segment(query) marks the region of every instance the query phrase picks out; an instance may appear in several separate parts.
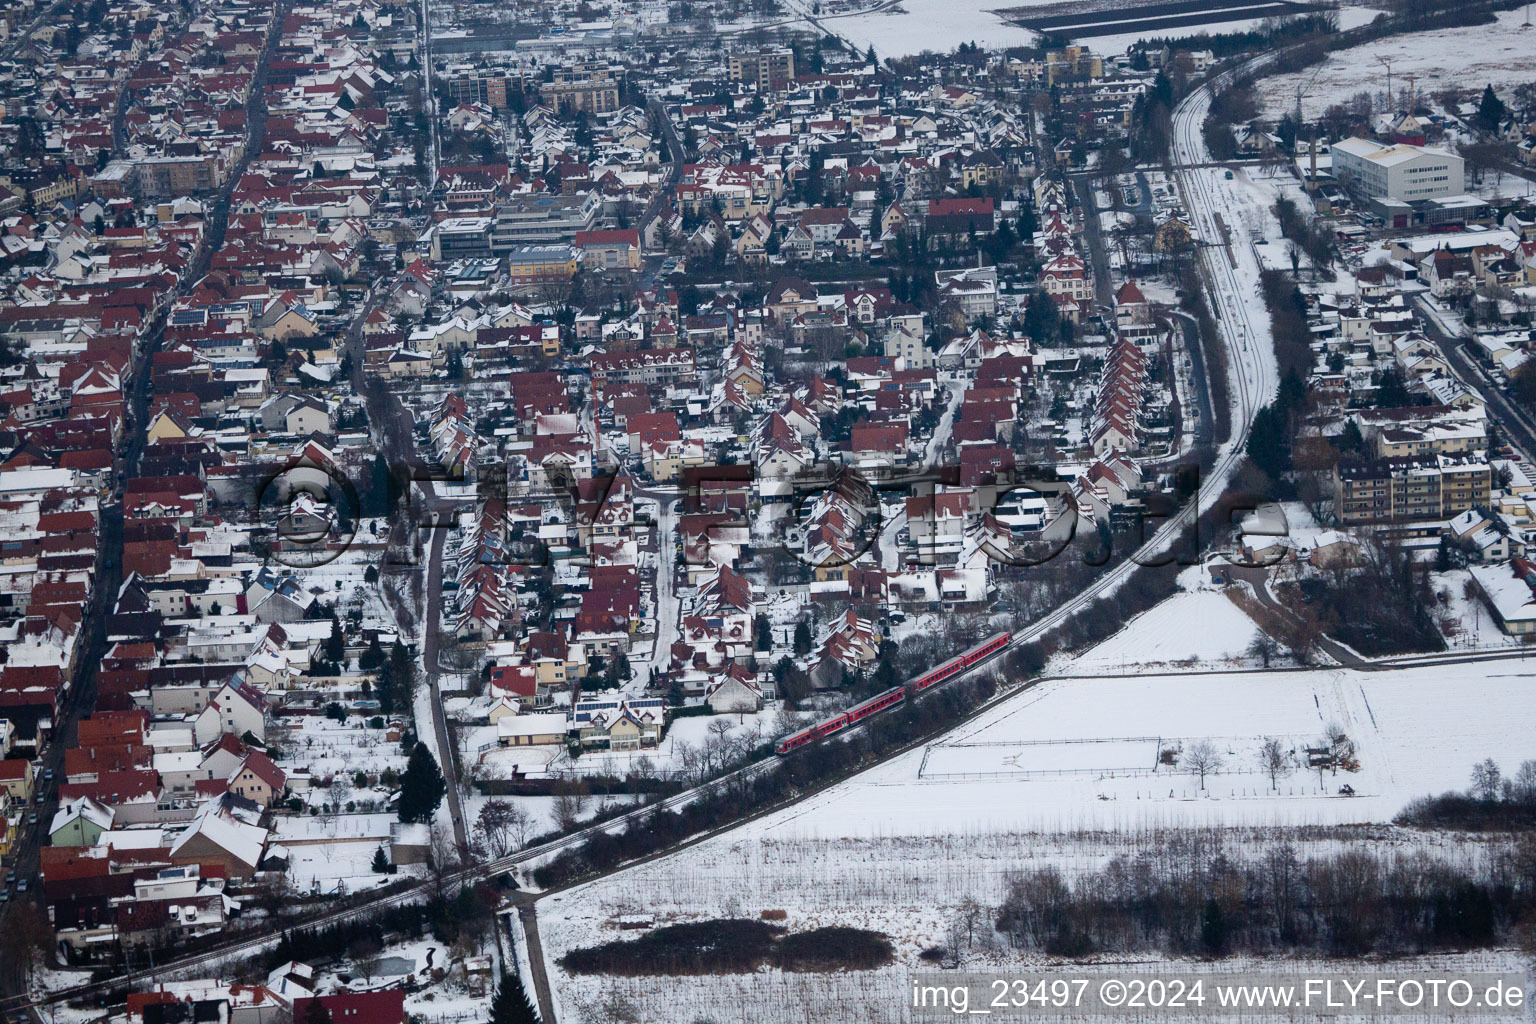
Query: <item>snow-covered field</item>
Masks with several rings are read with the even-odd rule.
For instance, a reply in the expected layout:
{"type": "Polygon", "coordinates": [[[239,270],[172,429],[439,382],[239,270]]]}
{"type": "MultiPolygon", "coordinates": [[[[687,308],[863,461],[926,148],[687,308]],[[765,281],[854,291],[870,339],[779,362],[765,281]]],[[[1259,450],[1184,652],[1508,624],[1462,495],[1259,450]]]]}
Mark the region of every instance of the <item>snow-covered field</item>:
{"type": "MultiPolygon", "coordinates": [[[[1241,19],[1216,23],[1205,26],[1182,26],[1149,33],[1144,30],[1081,38],[1079,42],[1088,46],[1096,53],[1111,56],[1122,54],[1132,45],[1155,36],[1168,36],[1179,37],[1243,32],[1258,29],[1269,19],[1241,19]]],[[[1379,10],[1367,7],[1341,6],[1338,12],[1340,29],[1346,29],[1368,23],[1380,14],[1379,10]]],[[[1127,12],[1129,21],[1132,12],[1127,12]]]]}
{"type": "Polygon", "coordinates": [[[1516,9],[1499,13],[1495,24],[1406,34],[1378,40],[1331,54],[1322,65],[1265,79],[1257,93],[1264,117],[1278,117],[1294,108],[1298,85],[1307,88],[1302,100],[1304,118],[1316,118],[1333,103],[1345,103],[1358,92],[1384,93],[1387,73],[1379,58],[1390,59],[1393,90],[1406,89],[1409,73],[1415,76],[1414,92],[1422,96],[1450,87],[1479,90],[1487,83],[1501,90],[1536,77],[1536,28],[1523,29],[1524,10],[1516,9]]]}
{"type": "MultiPolygon", "coordinates": [[[[1019,5],[1012,0],[900,0],[873,10],[842,16],[824,16],[819,19],[825,27],[864,50],[872,45],[880,58],[911,56],[925,51],[950,52],[963,43],[976,43],[987,49],[1032,45],[1036,33],[1002,21],[996,8],[1019,5]]],[[[792,6],[809,8],[809,2],[792,6]]]]}
{"type": "MultiPolygon", "coordinates": [[[[541,932],[553,983],[567,1016],[616,997],[641,1009],[641,1019],[687,1023],[702,1014],[718,1022],[756,1020],[762,1005],[802,1012],[806,1019],[911,1020],[901,998],[921,950],[941,943],[962,899],[995,906],[1010,873],[1030,866],[1096,867],[1110,856],[1173,840],[1190,826],[1218,826],[1236,847],[1273,840],[1276,826],[1341,826],[1284,833],[1303,849],[1357,841],[1411,842],[1430,849],[1451,839],[1401,835],[1387,823],[1409,797],[1466,786],[1471,763],[1491,756],[1508,770],[1536,754],[1536,665],[1517,661],[1367,673],[1338,669],[1099,676],[1045,681],[942,739],[784,810],[675,854],[551,897],[540,904],[541,932]],[[875,928],[892,936],[898,962],[877,971],[835,975],[790,975],[771,971],[732,977],[629,979],[566,976],[554,962],[565,950],[615,938],[614,917],[643,912],[659,923],[735,914],[755,917],[765,910],[786,910],[791,930],[836,924],[875,928]],[[1337,775],[1296,770],[1273,787],[1258,768],[1257,746],[1270,735],[1291,749],[1308,744],[1335,723],[1357,744],[1361,770],[1337,775]],[[1151,750],[1203,741],[1209,741],[1229,763],[1205,782],[1166,766],[1146,770],[1151,750]],[[985,779],[926,776],[935,758],[1014,760],[1016,770],[985,779]],[[853,998],[865,1009],[857,1018],[837,1017],[831,1007],[853,998]],[[1360,795],[1338,794],[1346,782],[1360,795]]],[[[1145,615],[1110,643],[1124,648],[1150,632],[1204,633],[1204,599],[1221,596],[1196,593],[1168,602],[1184,614],[1145,615]]],[[[999,949],[977,954],[967,969],[1020,964],[1016,953],[999,949]]],[[[1477,963],[1519,970],[1514,954],[1485,954],[1477,963]]],[[[1110,652],[1094,649],[1082,663],[1103,665],[1110,652]]],[[[1242,964],[1222,962],[1213,971],[1239,970],[1242,964]]]]}
{"type": "Polygon", "coordinates": [[[1152,666],[1215,667],[1243,664],[1246,650],[1259,632],[1252,620],[1223,593],[1208,590],[1181,593],[1151,609],[1127,627],[1069,664],[1072,674],[1127,674],[1152,666]]]}
{"type": "MultiPolygon", "coordinates": [[[[990,49],[1034,45],[1036,33],[1004,20],[1004,11],[1017,18],[1020,9],[1057,2],[1048,0],[892,0],[855,14],[822,14],[818,19],[824,27],[864,50],[872,45],[880,58],[910,56],[926,51],[949,52],[962,44],[975,43],[990,49]]],[[[1106,57],[1122,55],[1130,45],[1153,36],[1184,36],[1247,31],[1259,27],[1265,19],[1247,19],[1173,28],[1150,34],[1145,30],[1082,38],[1080,42],[1106,57]]],[[[1369,22],[1381,12],[1372,8],[1345,6],[1338,12],[1342,29],[1369,22]]],[[[1127,12],[1127,23],[1135,22],[1133,8],[1127,12]]],[[[792,4],[804,12],[810,2],[792,4]]],[[[794,27],[815,28],[808,21],[794,27]]]]}

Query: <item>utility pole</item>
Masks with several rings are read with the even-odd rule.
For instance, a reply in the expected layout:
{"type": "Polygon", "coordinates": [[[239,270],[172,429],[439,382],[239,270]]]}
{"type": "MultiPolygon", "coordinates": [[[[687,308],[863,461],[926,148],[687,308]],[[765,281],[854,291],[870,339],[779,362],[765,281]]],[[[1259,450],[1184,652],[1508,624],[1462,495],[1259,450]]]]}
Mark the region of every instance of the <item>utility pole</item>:
{"type": "Polygon", "coordinates": [[[1387,104],[1388,108],[1395,108],[1393,98],[1391,76],[1391,66],[1395,58],[1377,56],[1375,60],[1385,66],[1387,78],[1386,84],[1387,88],[1387,104]]]}

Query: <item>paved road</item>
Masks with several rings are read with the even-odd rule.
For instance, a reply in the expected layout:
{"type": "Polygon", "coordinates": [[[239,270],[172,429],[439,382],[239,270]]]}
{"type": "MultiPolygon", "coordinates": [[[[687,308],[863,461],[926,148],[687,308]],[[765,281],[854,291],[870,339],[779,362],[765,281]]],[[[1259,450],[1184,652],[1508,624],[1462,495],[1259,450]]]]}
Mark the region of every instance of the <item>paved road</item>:
{"type": "Polygon", "coordinates": [[[1536,414],[1515,404],[1505,389],[1488,377],[1486,370],[1469,355],[1467,343],[1450,329],[1432,306],[1421,297],[1415,301],[1427,333],[1463,381],[1480,394],[1487,408],[1498,414],[1498,421],[1503,426],[1509,442],[1517,446],[1528,460],[1536,455],[1536,414]]]}
{"type": "Polygon", "coordinates": [[[446,800],[454,831],[456,845],[462,857],[469,851],[468,830],[460,800],[458,781],[460,767],[456,748],[448,728],[440,690],[438,656],[441,630],[442,556],[447,534],[447,529],[433,529],[427,572],[422,653],[426,671],[426,683],[441,766],[447,785],[446,800]]]}
{"type": "MultiPolygon", "coordinates": [[[[1071,176],[1071,181],[1077,193],[1079,206],[1083,214],[1089,259],[1094,278],[1096,303],[1101,310],[1113,308],[1113,280],[1109,264],[1107,249],[1100,223],[1098,210],[1095,201],[1095,175],[1085,173],[1071,176]]],[[[1107,187],[1118,192],[1118,187],[1112,180],[1107,187]]]]}
{"type": "MultiPolygon", "coordinates": [[[[63,752],[77,742],[79,720],[94,709],[98,668],[109,647],[105,629],[108,612],[122,584],[123,509],[120,501],[100,507],[100,533],[93,591],[81,625],[85,635],[52,738],[40,758],[42,770],[53,772],[53,783],[39,786],[45,791],[45,802],[35,806],[36,822],[26,821],[20,831],[12,865],[20,878],[38,880],[40,843],[57,805],[57,786],[64,776],[63,752]]],[[[284,0],[275,16],[254,76],[248,120],[246,153],[217,196],[205,237],[172,295],[184,295],[202,277],[225,232],[231,191],[263,136],[265,121],[264,87],[267,70],[284,14],[292,0],[284,0]]],[[[127,372],[128,396],[124,433],[125,441],[115,460],[114,472],[119,483],[136,476],[145,441],[144,433],[152,393],[149,366],[154,353],[160,349],[169,299],[158,308],[127,372]]],[[[25,965],[12,961],[0,966],[0,1006],[26,1005],[25,1019],[42,1020],[35,1008],[27,1005],[25,965]]],[[[23,901],[40,899],[40,882],[27,897],[8,902],[0,911],[0,928],[23,901]]],[[[32,28],[63,5],[57,2],[46,8],[32,28]]]]}
{"type": "Polygon", "coordinates": [[[537,905],[538,895],[520,891],[514,899],[523,930],[539,1014],[543,1024],[556,1024],[553,1000],[542,946],[537,917],[537,905]]]}

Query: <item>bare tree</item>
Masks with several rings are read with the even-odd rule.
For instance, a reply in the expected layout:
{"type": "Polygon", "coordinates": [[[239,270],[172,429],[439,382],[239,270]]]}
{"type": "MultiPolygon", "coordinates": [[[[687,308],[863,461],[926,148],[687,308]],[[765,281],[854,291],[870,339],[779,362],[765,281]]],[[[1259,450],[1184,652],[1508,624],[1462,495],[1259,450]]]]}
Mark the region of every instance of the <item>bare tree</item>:
{"type": "Polygon", "coordinates": [[[588,801],[588,794],[585,785],[579,782],[562,780],[552,786],[553,800],[551,810],[557,824],[562,830],[570,829],[580,820],[585,813],[588,801]]]}
{"type": "Polygon", "coordinates": [[[733,728],[732,723],[725,717],[716,717],[710,723],[707,731],[719,744],[723,744],[733,728]]]}
{"type": "Polygon", "coordinates": [[[1527,760],[1522,762],[1510,780],[1513,796],[1517,799],[1528,801],[1536,798],[1536,760],[1527,760]]]}
{"type": "Polygon", "coordinates": [[[451,830],[445,829],[435,823],[430,826],[427,864],[436,889],[442,893],[446,883],[446,877],[460,866],[460,855],[455,838],[451,830]]]}
{"type": "Polygon", "coordinates": [[[19,900],[6,918],[6,926],[0,936],[0,959],[7,963],[21,965],[23,980],[29,983],[33,974],[45,961],[53,942],[52,929],[46,916],[32,900],[19,900]]]}
{"type": "Polygon", "coordinates": [[[1350,771],[1355,758],[1356,746],[1339,723],[1331,721],[1325,728],[1325,732],[1331,765],[1336,773],[1338,768],[1343,767],[1350,771]]]}
{"type": "Polygon", "coordinates": [[[1290,754],[1278,739],[1268,736],[1263,742],[1258,753],[1259,768],[1271,779],[1272,789],[1278,789],[1278,779],[1290,774],[1293,768],[1290,754]]]}
{"type": "Polygon", "coordinates": [[[297,893],[287,871],[266,871],[255,889],[254,895],[257,907],[265,912],[271,921],[279,921],[293,909],[297,897],[297,893]]]}
{"type": "Polygon", "coordinates": [[[333,775],[327,788],[328,799],[335,812],[340,813],[351,794],[352,790],[351,784],[344,771],[337,771],[333,775]]]}
{"type": "Polygon", "coordinates": [[[685,780],[697,782],[702,778],[701,769],[707,772],[707,766],[699,747],[684,740],[676,740],[673,746],[674,759],[680,773],[685,780]]]}
{"type": "Polygon", "coordinates": [[[1473,795],[1482,800],[1489,801],[1496,799],[1501,791],[1502,781],[1502,773],[1498,765],[1491,758],[1474,765],[1471,778],[1473,795]]]}
{"type": "Polygon", "coordinates": [[[363,979],[370,984],[377,975],[381,967],[380,946],[374,939],[368,936],[361,936],[352,942],[348,952],[354,968],[363,979]]]}
{"type": "Polygon", "coordinates": [[[1181,755],[1180,762],[1181,769],[1184,773],[1198,777],[1201,789],[1204,789],[1207,776],[1219,772],[1224,763],[1224,759],[1215,746],[1208,741],[1202,740],[1190,745],[1181,755]]]}
{"type": "Polygon", "coordinates": [[[637,783],[647,783],[656,776],[656,764],[649,755],[642,755],[632,760],[630,767],[630,773],[637,783]]]}
{"type": "Polygon", "coordinates": [[[490,800],[483,806],[476,823],[475,829],[490,855],[496,858],[503,857],[524,845],[532,825],[531,817],[525,809],[513,803],[499,800],[490,800]]]}
{"type": "Polygon", "coordinates": [[[968,896],[961,900],[957,908],[957,922],[964,930],[966,947],[970,948],[975,944],[976,930],[986,918],[986,909],[972,897],[968,896]]]}

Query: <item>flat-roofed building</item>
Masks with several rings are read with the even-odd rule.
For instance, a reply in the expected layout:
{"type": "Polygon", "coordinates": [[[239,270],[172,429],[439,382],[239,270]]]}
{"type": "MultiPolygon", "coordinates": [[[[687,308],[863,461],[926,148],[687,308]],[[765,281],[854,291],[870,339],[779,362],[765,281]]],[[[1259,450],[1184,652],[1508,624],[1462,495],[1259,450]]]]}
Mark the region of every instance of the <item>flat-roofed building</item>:
{"type": "Polygon", "coordinates": [[[1335,143],[1332,148],[1332,165],[1335,176],[1369,196],[1388,198],[1409,202],[1464,194],[1463,158],[1444,150],[1403,144],[1388,145],[1361,138],[1352,138],[1335,143]]]}
{"type": "Polygon", "coordinates": [[[542,285],[570,281],[581,267],[577,252],[568,245],[518,246],[505,254],[508,272],[514,291],[542,285]]]}
{"type": "Polygon", "coordinates": [[[516,196],[506,202],[497,205],[491,235],[491,246],[494,251],[504,252],[516,246],[574,242],[577,233],[591,231],[595,226],[602,205],[596,191],[572,195],[557,195],[539,193],[516,196]]]}
{"type": "Polygon", "coordinates": [[[729,59],[729,76],[732,80],[756,85],[759,91],[773,91],[784,88],[795,76],[794,52],[790,48],[763,49],[752,53],[733,54],[729,59]]]}
{"type": "Polygon", "coordinates": [[[1491,467],[1481,452],[1427,456],[1385,458],[1362,462],[1342,462],[1335,467],[1335,508],[1340,521],[1346,524],[1391,523],[1418,520],[1445,520],[1489,501],[1492,481],[1491,467]]]}

